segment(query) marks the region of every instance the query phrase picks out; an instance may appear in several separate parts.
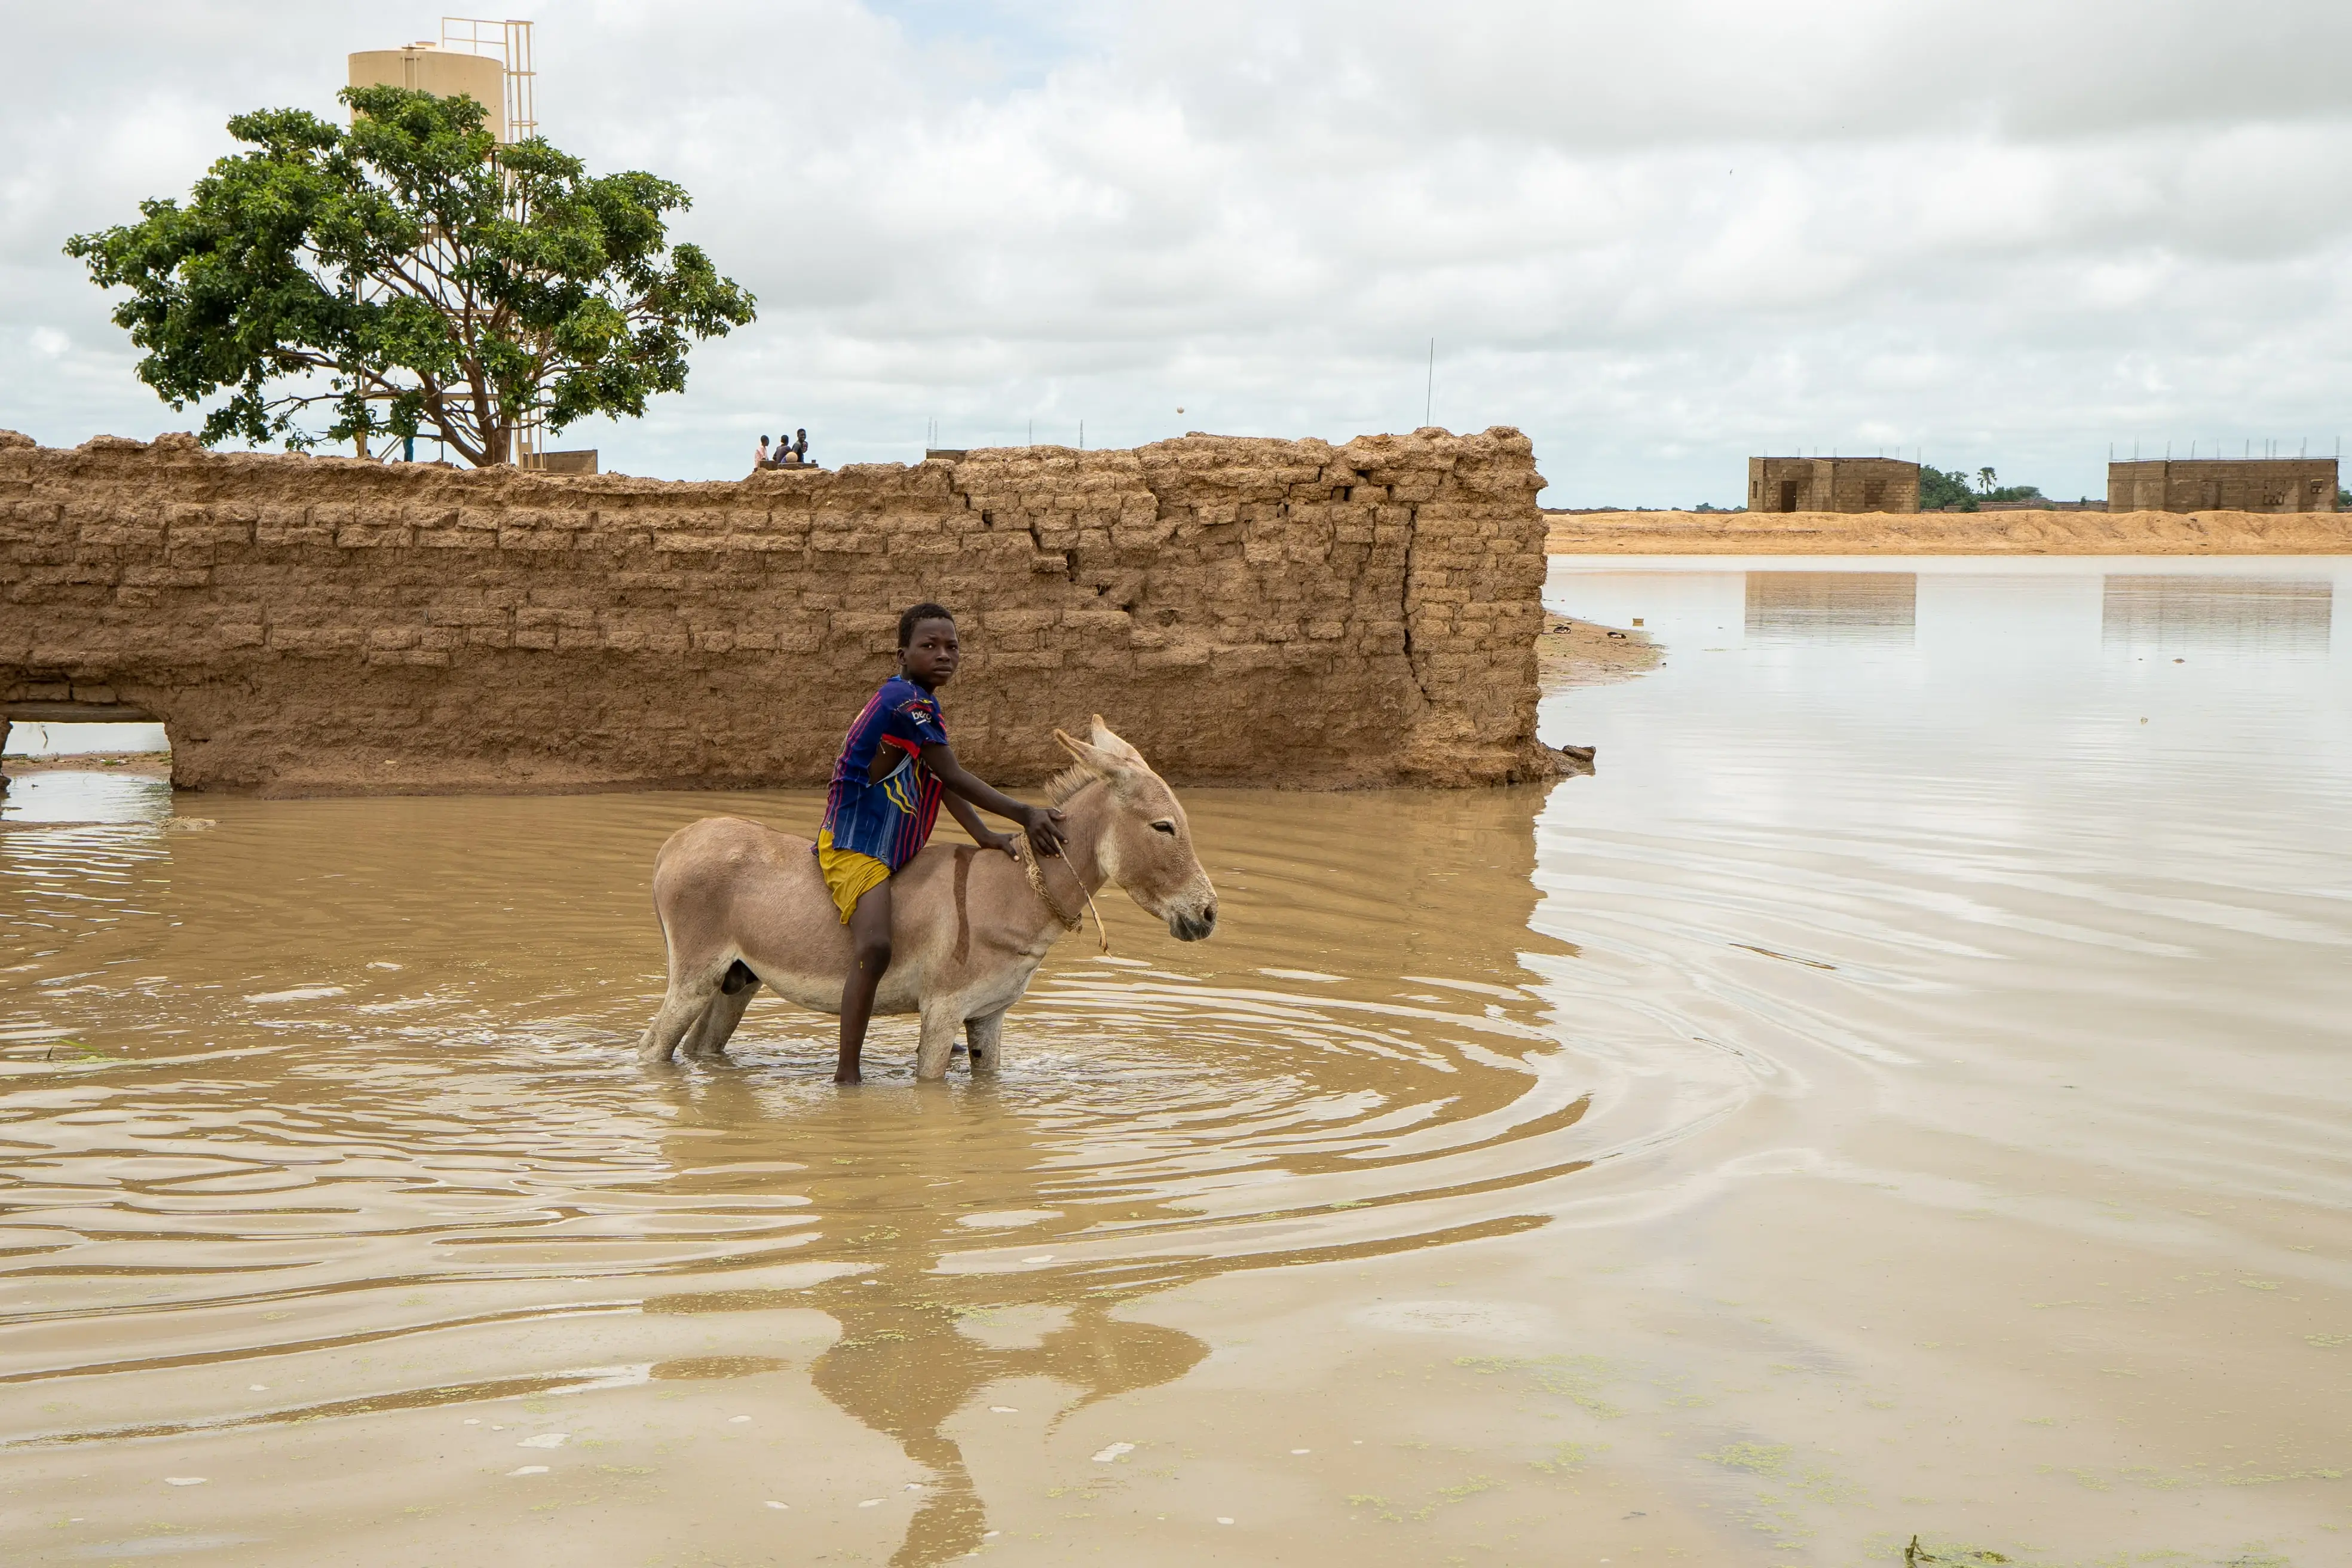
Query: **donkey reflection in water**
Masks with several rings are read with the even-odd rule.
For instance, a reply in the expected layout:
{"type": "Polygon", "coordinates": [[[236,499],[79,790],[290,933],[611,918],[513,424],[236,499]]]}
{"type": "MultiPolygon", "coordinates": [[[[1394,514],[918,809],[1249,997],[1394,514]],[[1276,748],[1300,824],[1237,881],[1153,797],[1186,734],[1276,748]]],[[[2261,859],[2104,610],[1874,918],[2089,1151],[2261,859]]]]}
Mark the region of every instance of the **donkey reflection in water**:
{"type": "MultiPolygon", "coordinates": [[[[893,876],[890,957],[875,999],[876,1014],[920,1014],[918,1079],[944,1077],[959,1026],[965,1030],[975,1072],[1001,1066],[1003,1014],[1024,992],[1054,941],[1070,929],[1095,890],[1115,882],[1182,941],[1205,939],[1216,922],[1215,891],[1195,854],[1185,813],[1166,783],[1096,715],[1090,742],[1054,731],[1076,763],[1048,785],[1048,797],[1065,813],[1063,855],[1031,867],[974,846],[929,845],[893,876]]],[[[639,1044],[645,1063],[719,1059],[761,984],[811,1010],[837,1014],[853,947],[807,839],[730,817],[709,817],[677,831],[658,851],[652,885],[667,950],[668,981],[663,1005],[639,1044]]]]}

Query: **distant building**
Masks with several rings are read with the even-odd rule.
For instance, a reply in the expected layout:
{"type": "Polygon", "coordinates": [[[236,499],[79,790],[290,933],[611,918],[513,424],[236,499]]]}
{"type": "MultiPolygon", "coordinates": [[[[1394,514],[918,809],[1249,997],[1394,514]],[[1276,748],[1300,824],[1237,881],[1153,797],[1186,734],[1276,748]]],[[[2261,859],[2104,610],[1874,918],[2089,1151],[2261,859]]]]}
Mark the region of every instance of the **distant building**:
{"type": "Polygon", "coordinates": [[[1916,512],[1920,506],[1920,468],[1916,463],[1896,459],[1852,458],[1816,458],[1757,457],[1749,458],[1747,508],[1751,511],[1916,512]]]}
{"type": "Polygon", "coordinates": [[[2108,475],[2108,510],[2300,512],[2337,510],[2338,465],[2336,458],[2295,458],[2110,461],[2108,475]]]}

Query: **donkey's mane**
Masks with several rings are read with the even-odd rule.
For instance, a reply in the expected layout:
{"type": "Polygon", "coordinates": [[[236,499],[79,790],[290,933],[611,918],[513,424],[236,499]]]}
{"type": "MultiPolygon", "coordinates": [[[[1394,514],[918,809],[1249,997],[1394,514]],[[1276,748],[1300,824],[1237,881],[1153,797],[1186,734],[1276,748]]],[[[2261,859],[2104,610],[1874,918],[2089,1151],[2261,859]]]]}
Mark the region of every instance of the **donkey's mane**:
{"type": "Polygon", "coordinates": [[[1046,784],[1045,791],[1049,803],[1056,806],[1066,804],[1090,784],[1099,782],[1097,776],[1083,767],[1074,764],[1054,776],[1046,784]]]}

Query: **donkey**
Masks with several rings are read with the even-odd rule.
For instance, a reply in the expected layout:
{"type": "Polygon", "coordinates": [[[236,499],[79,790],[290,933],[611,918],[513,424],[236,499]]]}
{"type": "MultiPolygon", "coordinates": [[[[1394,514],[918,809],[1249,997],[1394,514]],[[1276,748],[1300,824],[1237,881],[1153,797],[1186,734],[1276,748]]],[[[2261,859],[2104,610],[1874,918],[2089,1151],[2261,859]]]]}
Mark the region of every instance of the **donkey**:
{"type": "MultiPolygon", "coordinates": [[[[966,1031],[972,1070],[992,1072],[1001,1067],[1003,1015],[1022,995],[1048,950],[1096,889],[1115,881],[1181,941],[1203,940],[1216,924],[1215,891],[1195,854],[1185,813],[1166,783],[1096,715],[1090,742],[1053,731],[1076,763],[1048,784],[1048,798],[1066,813],[1064,855],[1037,864],[1045,898],[1010,856],[971,846],[929,845],[894,876],[891,960],[875,1001],[876,1014],[920,1014],[918,1079],[944,1078],[959,1026],[966,1031]]],[[[718,1060],[761,984],[805,1007],[836,1015],[852,946],[805,839],[732,817],[708,817],[677,831],[656,854],[652,890],[667,952],[667,994],[639,1045],[641,1061],[667,1064],[681,1047],[688,1060],[718,1060]]]]}

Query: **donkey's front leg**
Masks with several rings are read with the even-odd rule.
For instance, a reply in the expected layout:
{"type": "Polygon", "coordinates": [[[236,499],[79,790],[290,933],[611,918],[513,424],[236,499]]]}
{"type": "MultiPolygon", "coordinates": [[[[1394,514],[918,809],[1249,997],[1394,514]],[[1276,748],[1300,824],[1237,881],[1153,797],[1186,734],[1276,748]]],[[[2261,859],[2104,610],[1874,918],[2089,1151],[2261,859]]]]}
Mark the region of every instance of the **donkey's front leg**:
{"type": "Polygon", "coordinates": [[[920,1080],[938,1080],[945,1077],[957,1029],[961,1021],[958,1009],[942,1002],[934,1002],[922,1010],[916,1077],[920,1080]]]}
{"type": "Polygon", "coordinates": [[[971,1070],[975,1074],[996,1072],[1001,1067],[1002,1037],[1004,1011],[1001,1009],[993,1014],[967,1020],[965,1026],[970,1055],[971,1070]]]}

